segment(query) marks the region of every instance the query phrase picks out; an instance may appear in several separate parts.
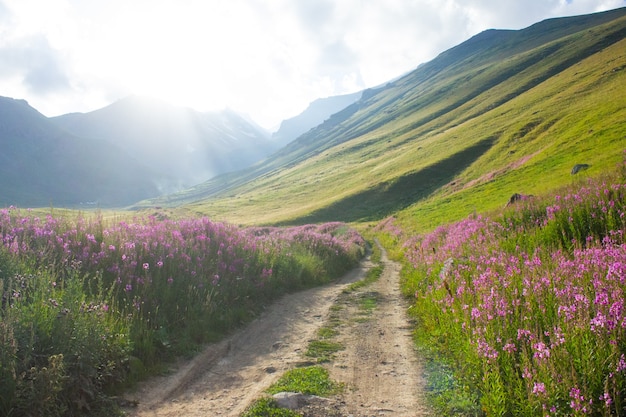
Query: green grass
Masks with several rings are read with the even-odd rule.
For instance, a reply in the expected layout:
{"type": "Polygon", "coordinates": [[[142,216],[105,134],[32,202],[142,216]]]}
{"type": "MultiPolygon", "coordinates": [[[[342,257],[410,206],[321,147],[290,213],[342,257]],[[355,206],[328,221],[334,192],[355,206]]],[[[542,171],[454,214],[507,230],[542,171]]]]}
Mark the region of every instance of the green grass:
{"type": "Polygon", "coordinates": [[[360,294],[357,300],[360,311],[361,310],[362,314],[369,315],[371,314],[378,304],[378,300],[380,295],[376,292],[371,291],[360,294]]]}
{"type": "Polygon", "coordinates": [[[443,358],[435,352],[427,349],[423,346],[426,344],[417,340],[419,356],[424,359],[425,373],[427,381],[426,392],[428,400],[440,416],[478,416],[482,415],[482,411],[479,405],[478,393],[471,391],[469,387],[460,383],[455,374],[455,368],[446,362],[445,358],[443,358]]]}
{"type": "Polygon", "coordinates": [[[330,362],[333,358],[335,353],[344,349],[343,345],[339,343],[326,340],[314,340],[309,343],[306,351],[305,356],[316,359],[318,363],[330,362]]]}
{"type": "Polygon", "coordinates": [[[273,398],[262,398],[257,400],[245,410],[241,417],[301,417],[301,414],[291,410],[282,408],[279,407],[273,398]]]}
{"type": "Polygon", "coordinates": [[[281,392],[298,392],[307,395],[327,396],[341,392],[343,388],[342,384],[337,383],[331,380],[327,370],[320,366],[310,366],[312,367],[296,368],[288,371],[275,383],[270,386],[266,391],[270,394],[275,394],[281,392]]]}
{"type": "Polygon", "coordinates": [[[624,374],[613,370],[623,368],[624,342],[623,327],[600,323],[601,319],[612,315],[605,311],[610,305],[623,306],[623,287],[614,271],[624,265],[624,219],[626,166],[587,181],[578,181],[547,195],[540,195],[506,209],[468,217],[460,222],[444,225],[432,232],[417,235],[405,229],[398,235],[398,226],[389,221],[377,228],[382,234],[402,237],[394,239],[379,237],[385,242],[396,245],[403,265],[401,280],[403,293],[413,301],[409,311],[416,323],[415,340],[421,355],[426,361],[429,397],[438,415],[544,415],[548,409],[557,415],[575,415],[585,407],[593,415],[613,415],[623,410],[624,374]],[[605,294],[610,294],[611,301],[602,301],[605,294]],[[581,300],[597,300],[587,304],[577,301],[581,300]],[[603,397],[606,401],[587,401],[603,397]]]}
{"type": "Polygon", "coordinates": [[[352,283],[342,292],[347,293],[351,293],[357,290],[369,285],[379,279],[379,278],[384,270],[384,266],[380,263],[381,261],[381,252],[378,245],[370,245],[372,252],[370,256],[370,259],[374,266],[368,270],[366,276],[362,279],[358,281],[352,283]]]}
{"type": "Polygon", "coordinates": [[[333,327],[322,327],[317,331],[318,338],[323,339],[329,339],[337,335],[338,331],[333,327]]]}
{"type": "Polygon", "coordinates": [[[107,396],[118,393],[143,377],[163,369],[164,364],[178,357],[194,354],[202,344],[214,341],[230,330],[248,321],[273,299],[288,292],[326,283],[353,267],[365,249],[339,244],[343,239],[364,243],[360,237],[339,224],[311,226],[294,229],[251,230],[245,231],[226,225],[212,223],[207,219],[186,219],[175,222],[148,219],[108,224],[103,218],[41,217],[12,208],[0,211],[0,237],[11,245],[0,246],[0,293],[2,300],[0,311],[0,415],[21,415],[26,412],[38,415],[96,415],[100,406],[108,407],[107,396]],[[141,237],[126,234],[141,231],[141,237]]]}
{"type": "MultiPolygon", "coordinates": [[[[305,395],[314,395],[323,397],[339,393],[343,390],[343,385],[335,382],[331,380],[327,370],[320,366],[309,366],[311,367],[298,368],[288,371],[275,383],[270,386],[266,391],[269,394],[276,394],[282,392],[292,392],[301,393],[305,395]]],[[[301,416],[301,414],[291,410],[280,408],[273,398],[264,397],[256,400],[247,408],[242,417],[288,417],[301,416]]]]}

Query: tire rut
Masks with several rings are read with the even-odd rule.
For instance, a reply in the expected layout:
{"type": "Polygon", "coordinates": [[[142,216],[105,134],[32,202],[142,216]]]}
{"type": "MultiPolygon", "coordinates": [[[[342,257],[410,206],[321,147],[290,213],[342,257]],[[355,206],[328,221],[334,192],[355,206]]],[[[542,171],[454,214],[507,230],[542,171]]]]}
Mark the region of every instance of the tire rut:
{"type": "Polygon", "coordinates": [[[348,324],[341,330],[337,341],[347,347],[336,358],[329,369],[333,379],[347,383],[347,388],[341,398],[341,402],[345,405],[341,409],[343,415],[350,415],[354,417],[377,416],[391,416],[408,417],[431,415],[424,396],[425,386],[423,371],[412,342],[412,327],[409,323],[406,311],[408,304],[401,294],[399,286],[399,264],[389,259],[381,247],[382,255],[381,259],[384,269],[378,280],[356,292],[352,298],[367,297],[375,300],[375,307],[364,317],[362,310],[352,302],[345,309],[342,320],[348,324]]]}

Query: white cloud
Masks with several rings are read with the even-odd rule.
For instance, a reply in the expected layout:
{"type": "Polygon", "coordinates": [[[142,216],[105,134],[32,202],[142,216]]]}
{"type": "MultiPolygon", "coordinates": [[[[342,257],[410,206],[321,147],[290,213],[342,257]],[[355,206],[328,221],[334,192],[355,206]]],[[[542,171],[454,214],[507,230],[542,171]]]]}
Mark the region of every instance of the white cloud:
{"type": "Polygon", "coordinates": [[[239,0],[220,1],[182,0],[0,0],[0,94],[23,98],[47,115],[93,110],[131,93],[154,96],[203,111],[226,106],[249,114],[262,125],[271,126],[298,113],[316,98],[355,91],[383,83],[414,68],[445,50],[488,28],[519,29],[546,18],[587,13],[625,6],[625,0],[239,0]]]}

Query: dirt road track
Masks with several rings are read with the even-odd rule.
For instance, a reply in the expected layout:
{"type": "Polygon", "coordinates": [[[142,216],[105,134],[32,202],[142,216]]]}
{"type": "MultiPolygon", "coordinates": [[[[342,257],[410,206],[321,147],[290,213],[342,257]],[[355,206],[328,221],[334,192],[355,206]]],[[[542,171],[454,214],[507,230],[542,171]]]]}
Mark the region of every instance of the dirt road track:
{"type": "Polygon", "coordinates": [[[330,372],[333,379],[347,383],[348,388],[343,395],[343,415],[362,416],[388,416],[409,417],[430,415],[424,396],[425,381],[422,376],[423,372],[412,343],[412,327],[407,320],[406,309],[408,305],[401,295],[399,287],[399,264],[389,260],[384,252],[382,259],[384,270],[378,281],[362,289],[360,294],[354,294],[353,299],[365,296],[371,299],[376,299],[376,306],[365,320],[360,313],[357,303],[348,304],[341,314],[345,317],[346,329],[340,329],[339,342],[346,346],[346,350],[341,352],[333,363],[330,372]]]}
{"type": "MultiPolygon", "coordinates": [[[[131,417],[200,416],[239,416],[252,401],[262,395],[264,390],[287,370],[297,366],[306,360],[303,355],[309,341],[315,337],[317,329],[324,324],[331,306],[337,302],[343,289],[350,283],[363,278],[372,264],[367,260],[337,283],[285,296],[273,305],[258,318],[223,342],[209,346],[204,352],[191,361],[178,365],[170,374],[147,381],[132,397],[140,405],[128,411],[131,417]]],[[[384,272],[379,281],[359,291],[376,293],[377,305],[366,319],[353,320],[358,308],[352,304],[341,309],[342,321],[337,340],[347,347],[338,354],[335,361],[327,365],[333,379],[346,383],[347,387],[343,394],[329,400],[324,406],[329,415],[362,416],[417,416],[428,415],[422,396],[424,383],[421,377],[421,370],[412,347],[411,332],[405,316],[406,306],[398,290],[398,266],[383,254],[384,272]]],[[[322,416],[325,411],[304,410],[306,416],[322,416]]]]}

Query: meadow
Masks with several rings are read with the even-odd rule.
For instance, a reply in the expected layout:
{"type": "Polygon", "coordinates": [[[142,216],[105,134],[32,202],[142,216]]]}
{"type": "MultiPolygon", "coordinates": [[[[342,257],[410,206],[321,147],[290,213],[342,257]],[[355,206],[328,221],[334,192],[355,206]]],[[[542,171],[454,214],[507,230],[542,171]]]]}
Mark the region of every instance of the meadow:
{"type": "Polygon", "coordinates": [[[441,226],[430,232],[421,234],[406,233],[392,216],[376,227],[381,237],[403,262],[402,285],[405,295],[413,300],[410,312],[416,321],[415,339],[422,352],[432,359],[430,386],[432,397],[441,415],[540,416],[624,415],[626,411],[626,244],[626,168],[614,173],[578,181],[545,196],[526,199],[510,207],[487,214],[474,214],[461,221],[441,226]]]}
{"type": "Polygon", "coordinates": [[[326,283],[350,270],[364,254],[365,243],[359,234],[340,222],[284,228],[241,228],[203,218],[171,220],[157,215],[126,220],[110,220],[98,215],[58,216],[12,208],[0,210],[0,293],[3,297],[0,318],[0,414],[13,416],[32,415],[111,415],[116,408],[111,397],[140,379],[161,369],[165,363],[183,355],[192,355],[205,343],[216,340],[234,328],[250,320],[266,305],[286,292],[326,283]]]}

